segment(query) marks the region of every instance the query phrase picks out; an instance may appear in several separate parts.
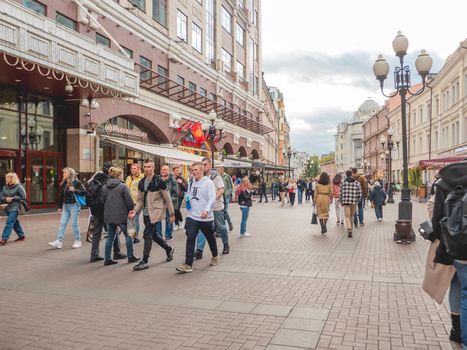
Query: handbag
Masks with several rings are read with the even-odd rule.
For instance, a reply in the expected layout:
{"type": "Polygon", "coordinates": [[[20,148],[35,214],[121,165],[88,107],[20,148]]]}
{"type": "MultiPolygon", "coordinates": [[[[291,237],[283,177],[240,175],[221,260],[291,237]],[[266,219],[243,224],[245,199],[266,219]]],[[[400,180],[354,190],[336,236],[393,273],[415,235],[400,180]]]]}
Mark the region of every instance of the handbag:
{"type": "Polygon", "coordinates": [[[75,199],[77,203],[81,206],[85,206],[86,204],[86,200],[85,196],[74,193],[73,194],[75,199]]]}
{"type": "Polygon", "coordinates": [[[19,215],[23,215],[27,214],[30,210],[30,208],[26,201],[22,200],[21,199],[18,209],[18,213],[19,215]]]}
{"type": "Polygon", "coordinates": [[[422,289],[429,295],[439,304],[441,304],[455,274],[455,267],[452,265],[445,265],[433,262],[439,242],[439,240],[436,240],[431,243],[428,253],[426,267],[422,285],[422,289]]]}
{"type": "Polygon", "coordinates": [[[316,207],[314,204],[312,207],[312,217],[311,224],[318,224],[317,216],[316,211],[316,207]]]}

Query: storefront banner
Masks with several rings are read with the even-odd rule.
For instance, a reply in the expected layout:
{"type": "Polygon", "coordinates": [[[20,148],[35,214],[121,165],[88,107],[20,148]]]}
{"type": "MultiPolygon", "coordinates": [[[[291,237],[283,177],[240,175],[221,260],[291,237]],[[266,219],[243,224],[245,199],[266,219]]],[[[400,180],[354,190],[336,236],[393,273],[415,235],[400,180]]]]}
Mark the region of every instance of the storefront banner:
{"type": "Polygon", "coordinates": [[[223,159],[224,167],[229,168],[251,168],[253,164],[245,162],[231,159],[223,159]]]}

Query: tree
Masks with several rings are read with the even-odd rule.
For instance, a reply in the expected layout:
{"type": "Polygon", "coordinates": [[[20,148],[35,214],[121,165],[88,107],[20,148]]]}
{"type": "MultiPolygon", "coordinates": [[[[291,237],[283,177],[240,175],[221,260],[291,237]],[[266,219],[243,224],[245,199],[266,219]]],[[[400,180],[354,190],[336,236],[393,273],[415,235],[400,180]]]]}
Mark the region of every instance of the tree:
{"type": "Polygon", "coordinates": [[[315,177],[319,174],[320,170],[320,166],[319,157],[317,156],[310,156],[307,161],[305,169],[305,172],[304,176],[307,177],[315,177]]]}

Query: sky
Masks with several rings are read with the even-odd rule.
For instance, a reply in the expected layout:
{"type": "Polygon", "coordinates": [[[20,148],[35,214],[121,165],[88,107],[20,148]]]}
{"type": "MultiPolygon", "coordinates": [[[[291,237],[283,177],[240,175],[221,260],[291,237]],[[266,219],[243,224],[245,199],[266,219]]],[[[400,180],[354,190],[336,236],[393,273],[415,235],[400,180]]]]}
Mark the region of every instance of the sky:
{"type": "MultiPolygon", "coordinates": [[[[324,1],[308,0],[262,0],[262,52],[264,76],[268,85],[278,87],[284,94],[286,115],[291,127],[291,143],[297,150],[319,155],[334,151],[334,136],[338,122],[351,118],[353,114],[367,98],[372,98],[382,105],[385,99],[379,89],[379,84],[372,73],[372,66],[378,54],[383,54],[390,64],[390,76],[396,62],[391,42],[399,30],[409,39],[407,62],[411,68],[413,84],[419,81],[414,62],[421,49],[426,49],[433,59],[432,73],[439,71],[447,57],[456,50],[460,42],[467,38],[467,27],[464,22],[467,11],[467,1],[459,0],[404,0],[381,1],[371,0],[328,0],[324,1]]],[[[393,85],[388,80],[385,85],[388,93],[393,85]]]]}

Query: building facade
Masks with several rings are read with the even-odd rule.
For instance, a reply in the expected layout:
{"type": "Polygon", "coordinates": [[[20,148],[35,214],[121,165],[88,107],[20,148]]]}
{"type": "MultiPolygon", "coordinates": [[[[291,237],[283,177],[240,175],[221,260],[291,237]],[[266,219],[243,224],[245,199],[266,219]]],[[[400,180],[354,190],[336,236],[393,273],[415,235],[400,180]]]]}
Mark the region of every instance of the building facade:
{"type": "Polygon", "coordinates": [[[357,111],[353,113],[353,118],[347,121],[340,123],[337,127],[337,132],[335,136],[335,143],[336,147],[335,151],[336,171],[343,174],[348,168],[356,167],[359,171],[363,171],[363,148],[362,144],[363,138],[363,131],[362,126],[369,118],[373,114],[379,110],[380,106],[372,99],[368,99],[360,105],[357,111]]]}
{"type": "Polygon", "coordinates": [[[270,95],[273,101],[277,111],[278,115],[278,160],[277,164],[284,166],[288,166],[287,152],[291,148],[290,135],[290,126],[287,120],[285,110],[285,105],[283,93],[276,87],[270,87],[269,89],[270,95]]]}
{"type": "Polygon", "coordinates": [[[170,161],[179,164],[186,159],[179,152],[207,155],[211,154],[211,144],[198,135],[202,123],[208,122],[208,113],[213,110],[224,123],[224,132],[216,138],[213,146],[216,155],[257,160],[273,158],[264,153],[265,135],[275,132],[273,127],[264,125],[265,109],[260,97],[262,93],[261,34],[261,2],[257,0],[238,1],[134,0],[65,0],[0,0],[0,69],[0,167],[3,172],[16,170],[30,195],[32,207],[46,207],[55,205],[62,167],[67,165],[76,169],[84,180],[101,167],[103,161],[109,160],[126,169],[134,162],[142,162],[143,158],[154,157],[157,164],[170,161]],[[179,147],[168,152],[165,148],[145,147],[140,145],[170,145],[179,147]]]}

